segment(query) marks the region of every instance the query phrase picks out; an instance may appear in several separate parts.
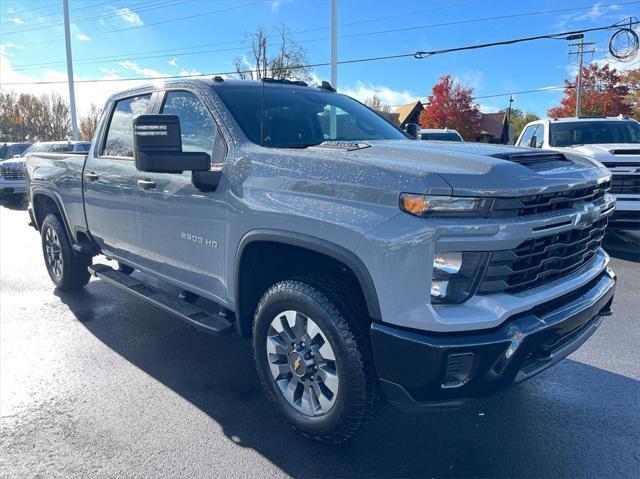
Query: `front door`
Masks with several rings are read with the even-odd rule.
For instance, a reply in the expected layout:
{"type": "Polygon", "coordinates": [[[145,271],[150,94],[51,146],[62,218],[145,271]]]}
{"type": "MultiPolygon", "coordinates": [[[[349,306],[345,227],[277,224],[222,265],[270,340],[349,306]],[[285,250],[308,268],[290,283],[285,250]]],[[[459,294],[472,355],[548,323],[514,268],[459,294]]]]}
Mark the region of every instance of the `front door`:
{"type": "Polygon", "coordinates": [[[133,150],[133,130],[132,121],[134,116],[148,112],[151,104],[151,93],[117,100],[109,106],[109,118],[106,124],[107,131],[102,136],[105,140],[97,143],[87,159],[84,170],[84,199],[88,228],[104,253],[115,258],[135,262],[139,247],[139,235],[137,213],[135,206],[140,191],[137,185],[138,172],[135,166],[133,150]]]}
{"type": "MultiPolygon", "coordinates": [[[[139,172],[139,179],[143,182],[137,206],[143,248],[141,265],[158,274],[175,285],[214,299],[224,299],[224,245],[226,221],[226,208],[222,199],[222,189],[212,192],[202,192],[192,184],[191,173],[186,171],[181,174],[139,172]]],[[[160,113],[177,115],[180,120],[183,151],[202,151],[211,155],[213,166],[220,166],[226,156],[226,146],[218,131],[210,112],[195,94],[187,91],[167,91],[160,108],[160,113]]]]}

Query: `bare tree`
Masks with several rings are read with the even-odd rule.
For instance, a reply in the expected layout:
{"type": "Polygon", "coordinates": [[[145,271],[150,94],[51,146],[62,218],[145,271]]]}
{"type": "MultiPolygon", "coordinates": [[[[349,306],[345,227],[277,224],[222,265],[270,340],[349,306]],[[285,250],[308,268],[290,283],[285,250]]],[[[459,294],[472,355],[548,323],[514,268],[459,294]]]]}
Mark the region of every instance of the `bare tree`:
{"type": "Polygon", "coordinates": [[[299,80],[308,81],[311,77],[309,69],[304,66],[307,62],[307,50],[295,42],[291,36],[289,30],[282,24],[269,33],[264,28],[260,27],[254,33],[246,35],[251,41],[251,50],[248,54],[249,56],[238,57],[234,58],[234,68],[241,79],[256,79],[266,78],[299,80]]]}
{"type": "Polygon", "coordinates": [[[79,139],[84,140],[91,141],[94,136],[101,110],[98,106],[92,103],[90,106],[89,110],[85,115],[81,116],[79,124],[79,139]]]}
{"type": "Polygon", "coordinates": [[[379,96],[375,94],[371,97],[367,98],[364,102],[365,105],[374,110],[379,112],[386,113],[390,113],[391,109],[389,105],[383,104],[379,96]]]}
{"type": "Polygon", "coordinates": [[[56,94],[37,96],[25,93],[18,94],[12,90],[4,93],[0,92],[0,141],[33,141],[66,140],[71,134],[71,124],[68,104],[64,98],[56,94]]]}

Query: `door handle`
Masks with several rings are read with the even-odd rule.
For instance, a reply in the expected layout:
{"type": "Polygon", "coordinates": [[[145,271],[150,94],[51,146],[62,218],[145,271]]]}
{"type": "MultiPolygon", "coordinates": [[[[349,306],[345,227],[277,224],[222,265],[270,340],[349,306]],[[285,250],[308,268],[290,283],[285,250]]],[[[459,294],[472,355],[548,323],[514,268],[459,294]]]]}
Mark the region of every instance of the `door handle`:
{"type": "Polygon", "coordinates": [[[90,180],[91,181],[96,181],[99,179],[99,175],[96,173],[94,172],[90,172],[85,174],[86,179],[90,180]]]}
{"type": "Polygon", "coordinates": [[[148,180],[137,180],[137,185],[142,188],[145,189],[152,189],[156,187],[156,183],[154,181],[148,180]]]}

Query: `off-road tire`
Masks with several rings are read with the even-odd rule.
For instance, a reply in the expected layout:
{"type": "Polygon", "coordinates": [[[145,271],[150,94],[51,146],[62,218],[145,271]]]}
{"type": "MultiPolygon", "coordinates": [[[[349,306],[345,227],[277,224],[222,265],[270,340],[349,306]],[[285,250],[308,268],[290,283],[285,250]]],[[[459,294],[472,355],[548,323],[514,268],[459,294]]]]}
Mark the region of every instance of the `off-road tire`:
{"type": "Polygon", "coordinates": [[[278,412],[292,428],[305,436],[325,443],[336,444],[348,440],[371,418],[377,402],[377,387],[375,371],[367,333],[368,317],[360,295],[347,283],[336,277],[328,275],[314,275],[280,282],[271,287],[260,300],[254,316],[253,335],[254,355],[259,378],[268,396],[278,412]],[[333,407],[324,415],[312,417],[302,414],[287,402],[272,376],[267,358],[266,341],[272,320],[283,311],[295,310],[310,318],[321,328],[333,347],[339,379],[338,393],[333,407]]]}
{"type": "Polygon", "coordinates": [[[77,254],[73,250],[64,226],[56,214],[50,213],[45,218],[42,224],[41,229],[42,249],[47,271],[54,285],[61,290],[68,291],[81,289],[87,284],[90,278],[88,267],[91,263],[91,257],[77,254]],[[60,274],[56,274],[48,257],[47,248],[47,237],[49,230],[54,234],[59,244],[59,251],[58,255],[61,260],[62,266],[60,274]]]}

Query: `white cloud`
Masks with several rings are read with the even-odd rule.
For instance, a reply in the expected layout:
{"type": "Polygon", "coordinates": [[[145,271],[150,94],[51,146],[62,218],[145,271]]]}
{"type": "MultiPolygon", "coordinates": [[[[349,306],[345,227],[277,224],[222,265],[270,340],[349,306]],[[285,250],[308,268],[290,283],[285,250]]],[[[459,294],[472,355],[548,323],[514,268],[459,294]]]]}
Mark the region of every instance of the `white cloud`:
{"type": "MultiPolygon", "coordinates": [[[[10,60],[4,52],[10,45],[2,45],[0,49],[0,70],[3,74],[0,78],[0,87],[4,90],[13,90],[19,93],[26,93],[37,95],[57,93],[64,98],[68,98],[67,73],[63,70],[43,70],[36,76],[23,72],[14,70],[10,60]],[[41,81],[52,81],[61,83],[47,84],[32,84],[41,81]],[[23,83],[20,85],[8,84],[10,83],[23,83]]],[[[141,81],[128,81],[92,82],[86,83],[79,82],[88,78],[75,75],[75,88],[77,109],[79,116],[87,112],[92,103],[103,106],[109,96],[119,91],[141,85],[141,81]]],[[[104,80],[116,80],[122,77],[117,70],[112,69],[100,68],[102,75],[97,79],[104,80]]]]}
{"type": "Polygon", "coordinates": [[[575,21],[594,21],[600,19],[607,12],[607,8],[604,8],[601,3],[596,3],[598,4],[593,5],[591,9],[584,13],[574,16],[573,19],[575,21]]]}
{"type": "Polygon", "coordinates": [[[203,73],[194,69],[193,69],[190,71],[183,69],[178,74],[179,76],[183,76],[200,75],[203,73]]]}
{"type": "Polygon", "coordinates": [[[178,59],[176,58],[174,58],[168,61],[168,63],[169,65],[174,67],[177,66],[178,59]]]}
{"type": "Polygon", "coordinates": [[[132,71],[138,74],[144,75],[146,77],[150,77],[167,76],[170,74],[163,72],[150,68],[141,66],[135,62],[128,60],[119,62],[119,65],[126,70],[132,71]]]}
{"type": "Polygon", "coordinates": [[[479,104],[480,111],[483,113],[495,113],[501,110],[502,109],[491,105],[479,104]]]}
{"type": "Polygon", "coordinates": [[[271,10],[275,12],[276,11],[278,11],[281,5],[281,1],[279,0],[275,0],[271,2],[271,10]]]}
{"type": "Polygon", "coordinates": [[[16,24],[22,24],[25,22],[22,19],[18,18],[14,18],[13,21],[16,24]]]}
{"type": "Polygon", "coordinates": [[[13,8],[9,7],[7,10],[8,15],[9,14],[11,14],[15,13],[15,10],[13,8]]]}
{"type": "Polygon", "coordinates": [[[90,37],[89,37],[85,34],[80,33],[76,35],[76,39],[82,41],[90,41],[90,37]]]}
{"type": "Polygon", "coordinates": [[[119,9],[114,9],[117,14],[119,18],[132,25],[136,26],[140,26],[144,24],[144,23],[136,12],[127,7],[119,9]]]}
{"type": "Polygon", "coordinates": [[[395,90],[386,86],[380,85],[375,85],[359,81],[353,86],[339,89],[340,92],[353,97],[363,102],[375,95],[378,96],[383,104],[395,106],[404,104],[417,100],[418,96],[406,90],[395,90]]]}

